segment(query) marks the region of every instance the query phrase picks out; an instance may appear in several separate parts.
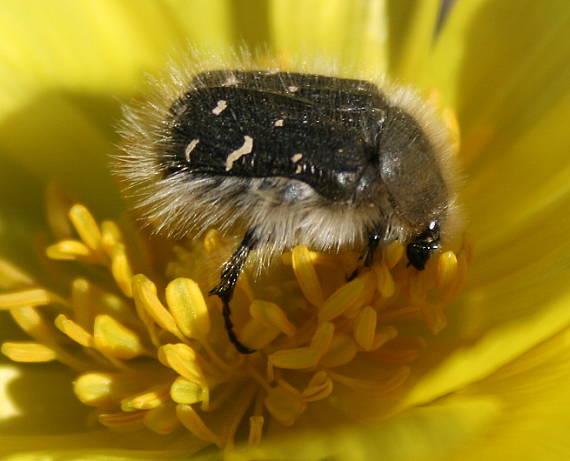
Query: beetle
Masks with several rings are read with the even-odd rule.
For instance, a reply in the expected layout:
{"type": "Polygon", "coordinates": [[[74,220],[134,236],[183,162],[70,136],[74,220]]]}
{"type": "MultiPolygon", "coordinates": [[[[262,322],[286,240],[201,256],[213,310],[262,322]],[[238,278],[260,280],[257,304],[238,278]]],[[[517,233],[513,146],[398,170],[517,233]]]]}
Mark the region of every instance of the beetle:
{"type": "Polygon", "coordinates": [[[443,231],[456,209],[456,176],[445,131],[434,118],[433,113],[412,91],[393,86],[382,86],[367,80],[274,69],[230,69],[203,70],[194,75],[184,89],[167,103],[149,103],[144,110],[156,110],[150,117],[136,110],[127,113],[124,154],[119,156],[117,170],[130,186],[141,190],[137,201],[145,216],[159,232],[178,237],[200,233],[213,226],[229,233],[241,233],[242,241],[222,268],[219,283],[209,292],[221,298],[227,335],[240,353],[254,352],[239,341],[233,327],[230,304],[236,283],[250,254],[254,249],[262,267],[276,255],[301,243],[318,251],[337,252],[343,249],[361,249],[363,264],[371,265],[377,247],[395,240],[405,243],[409,265],[422,271],[432,254],[440,248],[443,231]]]}

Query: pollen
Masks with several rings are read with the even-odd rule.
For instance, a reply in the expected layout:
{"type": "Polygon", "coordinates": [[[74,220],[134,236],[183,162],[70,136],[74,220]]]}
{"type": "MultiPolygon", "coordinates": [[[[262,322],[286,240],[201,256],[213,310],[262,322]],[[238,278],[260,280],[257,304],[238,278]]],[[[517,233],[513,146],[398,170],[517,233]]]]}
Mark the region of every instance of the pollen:
{"type": "Polygon", "coordinates": [[[9,311],[16,324],[31,338],[27,341],[6,341],[0,351],[13,361],[31,363],[58,361],[76,371],[73,390],[79,400],[93,411],[90,419],[113,431],[149,430],[157,434],[184,432],[214,446],[230,448],[238,442],[258,445],[274,425],[284,430],[309,417],[311,406],[335,405],[342,399],[366,400],[369,394],[395,396],[413,372],[413,363],[427,350],[431,337],[447,326],[446,310],[461,288],[473,250],[467,236],[457,248],[446,248],[432,257],[423,272],[407,265],[403,245],[396,241],[379,250],[372,267],[363,267],[355,254],[321,254],[299,245],[288,252],[259,280],[245,271],[238,281],[232,306],[236,334],[244,344],[256,350],[252,355],[240,355],[228,340],[218,297],[207,295],[217,279],[219,267],[236,244],[214,229],[198,240],[174,244],[168,251],[149,240],[128,238],[114,221],[98,222],[86,207],[77,203],[65,209],[58,194],[50,194],[47,213],[57,239],[44,250],[48,258],[71,274],[67,291],[41,285],[5,261],[0,261],[0,274],[12,289],[0,293],[0,309],[9,311]],[[148,261],[161,250],[164,262],[148,261]]]}

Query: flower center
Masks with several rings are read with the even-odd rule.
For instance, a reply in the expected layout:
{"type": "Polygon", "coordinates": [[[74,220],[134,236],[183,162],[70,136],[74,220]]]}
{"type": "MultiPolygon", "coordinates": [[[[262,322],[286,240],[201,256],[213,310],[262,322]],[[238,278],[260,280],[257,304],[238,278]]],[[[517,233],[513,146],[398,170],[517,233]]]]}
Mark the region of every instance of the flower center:
{"type": "Polygon", "coordinates": [[[0,271],[24,288],[0,295],[0,308],[9,309],[16,322],[34,341],[3,343],[2,352],[13,360],[23,362],[59,361],[79,372],[74,384],[75,395],[85,404],[92,407],[100,423],[114,430],[146,428],[163,435],[183,427],[200,439],[222,447],[233,446],[238,428],[248,426],[250,444],[258,444],[270,418],[287,427],[301,419],[309,406],[329,399],[342,388],[342,395],[387,394],[402,385],[410,374],[410,365],[426,346],[426,339],[416,333],[421,322],[435,335],[446,326],[445,307],[453,300],[463,283],[471,251],[466,239],[460,248],[435,254],[423,272],[407,266],[402,245],[396,241],[379,251],[371,268],[361,268],[354,279],[347,281],[359,261],[355,254],[328,255],[314,252],[302,246],[295,247],[254,283],[245,271],[240,278],[231,304],[235,330],[242,343],[258,352],[248,356],[239,354],[227,339],[218,298],[206,294],[216,283],[220,266],[234,246],[213,229],[201,240],[166,249],[148,239],[136,250],[113,221],[98,223],[83,205],[73,205],[69,210],[52,194],[49,219],[60,240],[46,249],[49,260],[75,261],[72,270],[88,275],[80,277],[71,272],[70,296],[59,295],[34,283],[5,262],[0,271]],[[160,246],[160,259],[167,259],[167,264],[145,263],[141,255],[152,256],[160,246]],[[140,273],[133,275],[133,267],[140,267],[140,273]]]}

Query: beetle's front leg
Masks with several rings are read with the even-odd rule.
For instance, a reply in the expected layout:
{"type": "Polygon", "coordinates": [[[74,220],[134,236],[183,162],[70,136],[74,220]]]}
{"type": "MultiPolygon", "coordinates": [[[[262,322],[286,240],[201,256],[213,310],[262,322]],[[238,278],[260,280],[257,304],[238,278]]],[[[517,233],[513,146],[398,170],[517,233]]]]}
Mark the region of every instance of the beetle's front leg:
{"type": "Polygon", "coordinates": [[[225,263],[223,267],[218,285],[209,292],[218,296],[221,300],[223,304],[223,314],[225,326],[229,339],[238,351],[243,354],[250,354],[256,351],[242,344],[237,337],[231,317],[230,303],[238,279],[242,271],[250,251],[255,247],[256,243],[253,229],[249,229],[245,234],[239,246],[232,255],[225,263]]]}

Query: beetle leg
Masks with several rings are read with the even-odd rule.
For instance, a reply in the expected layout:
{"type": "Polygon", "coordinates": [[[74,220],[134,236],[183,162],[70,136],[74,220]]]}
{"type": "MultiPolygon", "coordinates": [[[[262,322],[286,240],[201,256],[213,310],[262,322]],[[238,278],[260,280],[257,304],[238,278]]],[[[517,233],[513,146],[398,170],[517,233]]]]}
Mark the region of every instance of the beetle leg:
{"type": "Polygon", "coordinates": [[[256,246],[256,240],[253,235],[253,229],[249,229],[245,234],[242,241],[239,246],[232,255],[225,263],[221,272],[220,281],[217,286],[210,291],[210,295],[217,295],[221,300],[223,304],[223,314],[225,326],[230,341],[241,354],[250,354],[256,351],[247,347],[240,342],[236,335],[231,317],[230,303],[238,278],[242,271],[250,251],[256,246]]]}
{"type": "Polygon", "coordinates": [[[368,235],[368,240],[367,245],[365,249],[359,258],[359,264],[358,266],[349,277],[348,280],[349,281],[353,280],[358,274],[362,267],[370,267],[374,261],[374,257],[376,250],[381,242],[383,233],[377,229],[370,231],[368,235]]]}
{"type": "Polygon", "coordinates": [[[368,237],[368,241],[366,249],[362,257],[364,261],[364,266],[369,267],[371,266],[374,260],[374,256],[377,249],[381,241],[381,237],[384,233],[376,229],[369,232],[368,237]]]}

